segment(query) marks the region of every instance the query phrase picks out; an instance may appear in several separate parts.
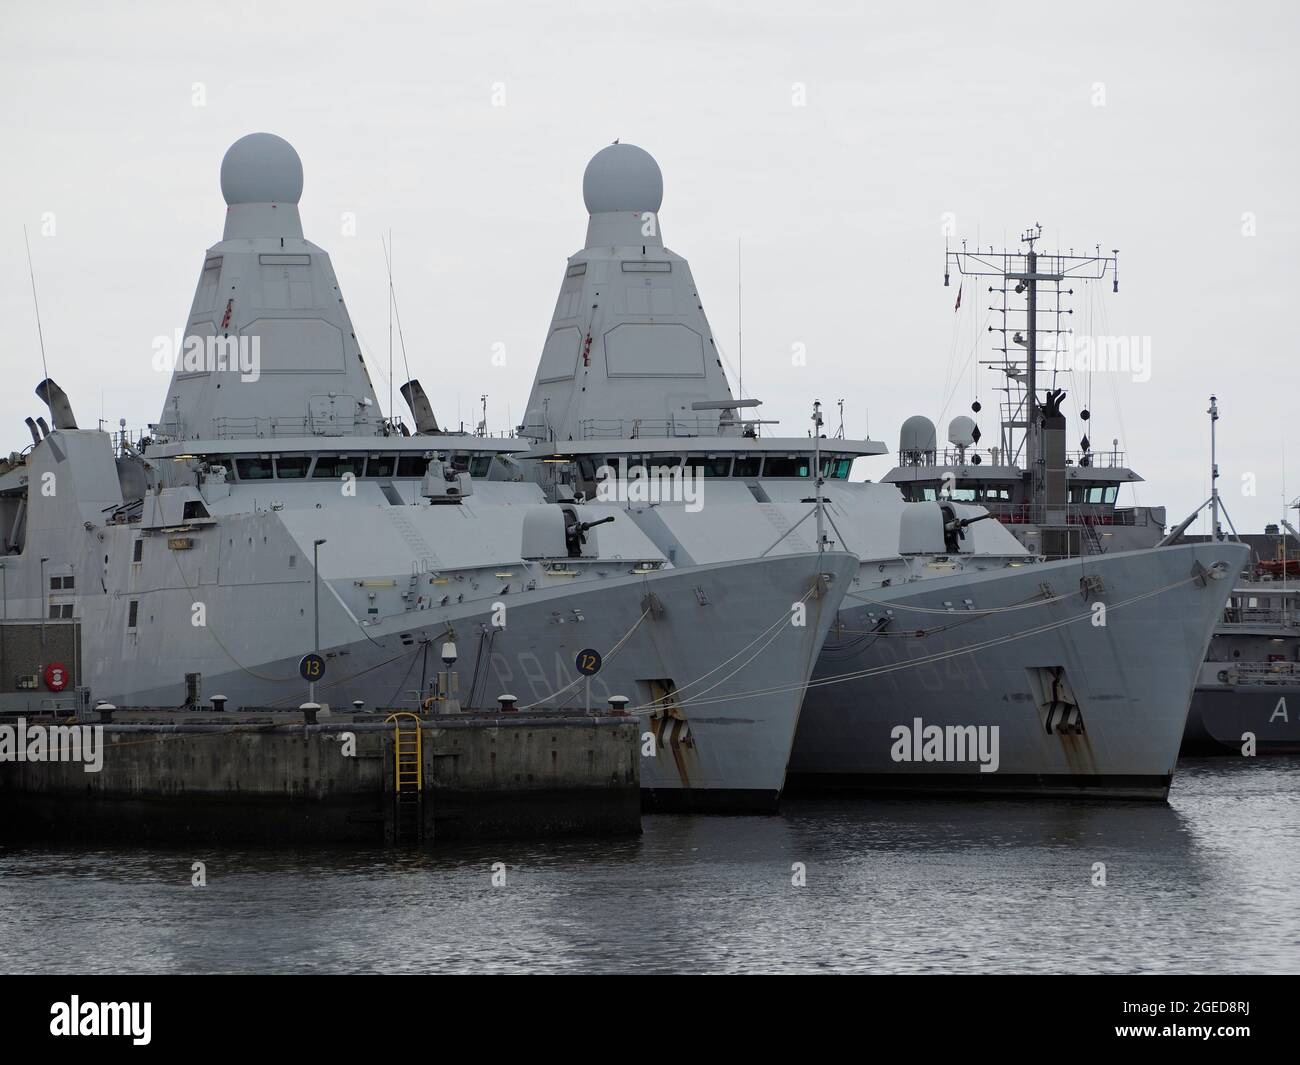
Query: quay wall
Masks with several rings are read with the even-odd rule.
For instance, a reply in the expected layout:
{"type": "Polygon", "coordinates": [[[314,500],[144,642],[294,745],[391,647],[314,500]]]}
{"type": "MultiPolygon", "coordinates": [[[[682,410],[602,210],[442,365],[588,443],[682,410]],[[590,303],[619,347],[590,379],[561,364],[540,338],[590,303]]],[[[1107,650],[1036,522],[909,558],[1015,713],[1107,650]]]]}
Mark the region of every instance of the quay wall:
{"type": "MultiPolygon", "coordinates": [[[[116,721],[102,726],[102,768],[87,773],[81,761],[0,761],[0,834],[19,837],[230,842],[381,842],[391,834],[395,808],[393,726],[382,722],[348,721],[313,724],[212,722],[217,713],[146,714],[149,723],[116,721]]],[[[467,839],[640,832],[638,728],[629,717],[526,717],[465,714],[421,721],[423,788],[420,813],[424,839],[467,839]]]]}

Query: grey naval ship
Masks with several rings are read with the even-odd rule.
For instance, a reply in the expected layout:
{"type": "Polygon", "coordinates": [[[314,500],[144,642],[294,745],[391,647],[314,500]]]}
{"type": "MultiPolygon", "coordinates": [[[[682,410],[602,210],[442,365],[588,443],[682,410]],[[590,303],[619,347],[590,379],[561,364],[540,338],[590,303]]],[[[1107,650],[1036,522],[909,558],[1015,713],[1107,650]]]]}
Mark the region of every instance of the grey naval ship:
{"type": "Polygon", "coordinates": [[[665,552],[634,520],[575,502],[550,503],[512,456],[529,445],[519,440],[440,432],[428,397],[415,381],[403,386],[419,432],[382,413],[327,252],[304,239],[298,205],[303,183],[302,162],[287,141],[256,133],[234,143],[221,164],[221,189],[228,205],[223,238],[207,250],[179,349],[154,353],[173,364],[163,414],[145,435],[79,428],[69,397],[48,378],[37,388],[53,419],[31,422],[32,443],[0,467],[6,619],[49,619],[49,626],[75,626],[76,657],[44,682],[97,703],[171,707],[217,697],[229,709],[297,706],[305,700],[299,660],[315,649],[325,658],[318,700],[386,709],[439,698],[437,710],[492,708],[508,694],[521,710],[580,709],[588,699],[652,719],[664,756],[642,757],[642,794],[663,806],[696,809],[772,809],[782,788],[805,685],[859,562],[852,554],[815,549],[698,561],[665,552]],[[670,694],[682,690],[711,700],[708,712],[674,719],[670,694]],[[434,692],[431,680],[442,661],[459,661],[452,701],[434,692]],[[603,655],[603,666],[588,683],[577,670],[578,651],[603,655]]]}
{"type": "MultiPolygon", "coordinates": [[[[702,564],[822,550],[861,558],[807,691],[789,767],[791,788],[1162,798],[1167,795],[1200,662],[1245,551],[1237,545],[1204,544],[1052,560],[1026,548],[980,504],[952,499],[906,501],[896,486],[850,480],[855,461],[887,452],[878,442],[824,435],[819,406],[807,436],[773,436],[756,413],[757,399],[734,395],[687,261],[664,246],[661,226],[662,175],[653,157],[635,145],[616,143],[601,150],[587,166],[582,187],[589,218],[585,246],[568,259],[520,434],[535,442],[526,459],[549,496],[627,518],[676,564],[702,564]]],[[[1006,256],[997,268],[1030,293],[1068,264],[1038,259],[1030,235],[1029,252],[1006,256]]],[[[674,697],[673,714],[689,724],[727,705],[724,695],[684,692],[674,697]]],[[[1036,498],[1044,503],[1064,490],[1058,465],[1033,459],[1036,498]]],[[[1035,402],[1026,415],[1035,457],[1060,445],[1035,402]]]]}
{"type": "MultiPolygon", "coordinates": [[[[1038,505],[1031,500],[1031,479],[1024,466],[1025,361],[1003,342],[987,365],[1002,375],[998,444],[982,449],[976,446],[974,418],[959,414],[948,425],[948,447],[937,448],[935,424],[920,414],[905,420],[900,435],[900,464],[884,477],[910,501],[954,500],[983,506],[1028,549],[1050,558],[1084,558],[1180,543],[1231,542],[1245,545],[1249,553],[1233,579],[1227,603],[1211,639],[1195,685],[1181,749],[1184,755],[1266,754],[1300,752],[1300,539],[1290,521],[1268,526],[1263,534],[1238,534],[1230,523],[1225,531],[1219,515],[1227,516],[1217,488],[1218,466],[1211,458],[1212,498],[1166,533],[1166,507],[1119,504],[1122,486],[1142,482],[1115,439],[1110,449],[1092,450],[1087,428],[1093,414],[1085,405],[1077,413],[1085,428],[1076,451],[1065,448],[1066,424],[1061,392],[1049,393],[1047,461],[1064,473],[1056,498],[1038,505]],[[1202,510],[1211,511],[1212,535],[1188,536],[1186,531],[1202,510]]],[[[1219,417],[1217,396],[1210,396],[1211,440],[1219,417]]],[[[1015,334],[1004,320],[996,335],[1015,334]]]]}
{"type": "Polygon", "coordinates": [[[1183,746],[1185,755],[1300,753],[1300,541],[1289,521],[1282,526],[1268,525],[1263,534],[1242,534],[1240,540],[1250,549],[1250,559],[1235,582],[1222,620],[1216,629],[1195,691],[1183,746]]]}

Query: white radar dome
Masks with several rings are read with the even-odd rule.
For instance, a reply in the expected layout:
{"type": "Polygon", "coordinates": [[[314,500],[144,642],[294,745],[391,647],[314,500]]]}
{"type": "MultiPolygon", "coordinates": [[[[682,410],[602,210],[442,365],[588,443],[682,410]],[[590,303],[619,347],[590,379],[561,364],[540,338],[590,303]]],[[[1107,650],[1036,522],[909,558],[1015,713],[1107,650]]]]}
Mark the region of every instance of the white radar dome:
{"type": "Polygon", "coordinates": [[[907,418],[900,429],[900,453],[932,452],[936,450],[937,433],[933,422],[921,414],[907,418]]]}
{"type": "Polygon", "coordinates": [[[271,203],[298,204],[303,188],[303,170],[301,160],[292,145],[276,135],[262,132],[247,135],[236,141],[227,151],[222,161],[220,175],[222,193],[228,205],[271,203]]]}
{"type": "Polygon", "coordinates": [[[948,428],[948,442],[957,447],[969,447],[975,443],[974,437],[975,423],[973,419],[962,414],[952,419],[948,428]]]}
{"type": "Polygon", "coordinates": [[[631,144],[615,143],[604,148],[593,157],[586,168],[583,179],[583,194],[586,207],[591,214],[631,211],[638,212],[658,212],[662,203],[663,187],[662,173],[655,159],[643,149],[631,144]]]}

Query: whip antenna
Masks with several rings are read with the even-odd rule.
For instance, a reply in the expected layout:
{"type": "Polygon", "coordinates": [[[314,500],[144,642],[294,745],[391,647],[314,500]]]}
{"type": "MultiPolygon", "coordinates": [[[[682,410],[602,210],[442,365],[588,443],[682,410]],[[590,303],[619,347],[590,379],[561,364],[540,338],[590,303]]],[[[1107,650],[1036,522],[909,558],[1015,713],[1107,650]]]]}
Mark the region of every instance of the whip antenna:
{"type": "Polygon", "coordinates": [[[49,380],[48,369],[44,345],[42,328],[35,279],[26,224],[23,228],[25,244],[38,331],[38,335],[42,360],[44,379],[49,380]]]}

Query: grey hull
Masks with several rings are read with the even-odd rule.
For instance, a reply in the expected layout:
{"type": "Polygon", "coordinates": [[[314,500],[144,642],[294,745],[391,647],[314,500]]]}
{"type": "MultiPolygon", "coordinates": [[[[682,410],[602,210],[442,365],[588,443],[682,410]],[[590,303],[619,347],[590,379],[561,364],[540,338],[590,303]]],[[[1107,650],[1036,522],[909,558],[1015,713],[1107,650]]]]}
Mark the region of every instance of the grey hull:
{"type": "Polygon", "coordinates": [[[1256,754],[1300,753],[1300,685],[1259,685],[1250,687],[1236,686],[1199,686],[1194,694],[1181,749],[1182,754],[1191,756],[1224,755],[1242,756],[1248,734],[1253,735],[1256,754]]]}
{"type": "Polygon", "coordinates": [[[849,594],[838,629],[828,638],[805,704],[791,760],[789,783],[791,791],[849,788],[937,793],[1059,794],[1128,798],[1164,798],[1172,775],[1198,670],[1230,588],[1230,581],[1197,579],[1195,573],[1222,561],[1235,574],[1245,551],[1234,545],[1193,545],[989,571],[849,594]],[[997,769],[983,772],[976,760],[907,760],[917,751],[896,739],[900,725],[920,731],[915,723],[942,729],[997,728],[997,769]],[[1040,678],[1058,666],[1079,709],[1067,728],[1040,678]],[[1044,584],[1056,596],[1078,591],[1082,577],[1099,578],[1101,591],[1034,606],[984,613],[1041,599],[1044,584]],[[891,608],[890,632],[927,629],[927,634],[904,638],[870,635],[891,608]],[[1093,603],[1106,602],[1105,625],[1094,625],[1093,603]],[[863,671],[871,674],[847,681],[839,678],[863,671]]]}
{"type": "MultiPolygon", "coordinates": [[[[497,695],[509,692],[534,710],[584,707],[586,688],[573,667],[578,651],[590,647],[603,652],[606,661],[590,683],[592,707],[602,709],[612,695],[625,695],[643,724],[642,788],[648,803],[675,809],[722,810],[773,809],[781,793],[805,685],[841,600],[860,563],[852,554],[810,554],[706,565],[591,583],[576,600],[572,592],[540,591],[507,597],[507,626],[493,630],[490,603],[419,613],[370,628],[366,637],[326,646],[327,677],[317,688],[317,701],[344,707],[359,699],[371,707],[401,706],[404,694],[440,667],[438,645],[450,625],[461,642],[463,701],[495,708],[497,695]],[[679,710],[659,717],[650,706],[665,680],[678,692],[679,710]],[[805,624],[791,625],[791,606],[806,599],[805,624]],[[815,597],[805,595],[821,573],[830,577],[815,597]]],[[[225,694],[231,710],[242,706],[296,706],[306,699],[306,687],[297,674],[299,657],[310,648],[310,631],[291,624],[277,630],[259,626],[262,646],[278,653],[258,658],[254,646],[238,644],[236,635],[181,625],[153,634],[154,646],[140,647],[135,664],[90,654],[96,665],[95,690],[119,705],[176,705],[186,671],[203,667],[204,692],[225,694]],[[238,646],[241,668],[234,668],[226,649],[238,646]]],[[[280,591],[268,587],[254,604],[249,587],[203,589],[211,617],[272,618],[280,591]]],[[[86,645],[120,638],[106,616],[102,635],[88,612],[86,645]]],[[[176,603],[175,616],[184,616],[186,603],[176,603]]]]}

